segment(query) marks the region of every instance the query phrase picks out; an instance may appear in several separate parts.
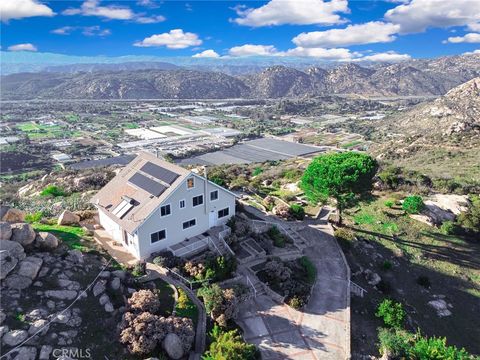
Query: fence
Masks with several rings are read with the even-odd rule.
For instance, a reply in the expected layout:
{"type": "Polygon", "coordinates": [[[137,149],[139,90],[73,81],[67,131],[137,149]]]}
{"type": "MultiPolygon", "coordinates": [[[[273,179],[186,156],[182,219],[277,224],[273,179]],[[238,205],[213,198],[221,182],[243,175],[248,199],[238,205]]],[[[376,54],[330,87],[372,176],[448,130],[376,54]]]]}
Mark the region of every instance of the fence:
{"type": "Polygon", "coordinates": [[[206,237],[206,238],[199,240],[187,245],[183,245],[183,242],[181,247],[175,250],[173,248],[169,248],[170,251],[176,256],[181,257],[194,252],[202,248],[207,247],[208,247],[209,242],[211,241],[210,237],[206,237]]]}
{"type": "Polygon", "coordinates": [[[228,244],[226,243],[225,238],[229,235],[231,234],[231,228],[225,225],[224,226],[224,230],[223,230],[218,233],[218,237],[225,247],[230,254],[230,255],[235,256],[235,254],[228,244]]]}
{"type": "Polygon", "coordinates": [[[190,290],[193,290],[194,286],[198,284],[202,284],[206,282],[210,284],[210,280],[190,280],[186,278],[180,274],[176,271],[170,268],[165,268],[167,269],[170,276],[180,281],[190,288],[190,290]]]}
{"type": "Polygon", "coordinates": [[[363,298],[364,294],[368,292],[367,291],[357,284],[351,281],[350,282],[350,292],[358,296],[363,298]]]}

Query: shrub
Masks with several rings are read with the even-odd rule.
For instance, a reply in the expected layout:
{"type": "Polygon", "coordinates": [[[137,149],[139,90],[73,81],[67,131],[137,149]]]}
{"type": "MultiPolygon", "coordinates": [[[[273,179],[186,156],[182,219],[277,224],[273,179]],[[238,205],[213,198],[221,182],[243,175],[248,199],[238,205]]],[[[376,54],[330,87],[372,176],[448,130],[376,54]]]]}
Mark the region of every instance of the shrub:
{"type": "Polygon", "coordinates": [[[133,275],[137,277],[138,277],[142,276],[146,274],[146,265],[145,261],[140,261],[137,261],[133,267],[132,272],[133,275]]]}
{"type": "Polygon", "coordinates": [[[63,189],[57,186],[53,185],[49,185],[41,191],[40,195],[42,196],[57,197],[61,196],[65,196],[66,194],[63,189]]]}
{"type": "Polygon", "coordinates": [[[459,214],[457,219],[457,223],[468,233],[472,234],[476,234],[480,233],[480,196],[475,196],[471,198],[471,204],[467,211],[459,214]]]}
{"type": "Polygon", "coordinates": [[[291,206],[290,204],[289,212],[295,219],[299,220],[303,220],[305,216],[305,212],[304,208],[300,205],[296,204],[292,204],[291,206]]]}
{"type": "Polygon", "coordinates": [[[395,205],[395,201],[390,199],[388,201],[387,199],[384,203],[385,206],[389,208],[391,208],[395,205]]]}
{"type": "Polygon", "coordinates": [[[316,276],[317,271],[315,265],[311,262],[309,258],[305,256],[304,256],[299,259],[299,261],[300,265],[304,268],[307,275],[307,279],[308,283],[312,284],[315,282],[316,276]]]}
{"type": "Polygon", "coordinates": [[[25,215],[25,222],[30,223],[36,223],[41,221],[44,215],[42,211],[37,211],[33,213],[29,213],[25,215]]]}
{"type": "Polygon", "coordinates": [[[238,309],[237,305],[238,301],[236,295],[235,290],[230,288],[222,290],[216,283],[211,285],[207,285],[198,290],[198,296],[202,297],[207,312],[215,322],[224,327],[227,327],[227,321],[235,317],[237,313],[238,309]]]}
{"type": "Polygon", "coordinates": [[[275,225],[268,229],[267,234],[272,240],[274,244],[274,246],[278,247],[282,247],[282,248],[286,246],[286,241],[285,237],[275,225]]]}
{"type": "Polygon", "coordinates": [[[150,290],[144,289],[134,292],[128,300],[128,305],[130,310],[137,312],[149,312],[154,314],[159,310],[161,305],[157,294],[150,290]]]}
{"type": "Polygon", "coordinates": [[[413,347],[410,352],[411,357],[415,359],[426,359],[437,360],[450,359],[454,360],[469,359],[471,358],[464,348],[459,349],[454,346],[447,346],[446,342],[446,338],[438,338],[434,337],[430,338],[420,337],[415,343],[413,347]]]}
{"type": "Polygon", "coordinates": [[[304,306],[304,302],[301,298],[297,296],[294,296],[288,300],[288,305],[297,310],[303,307],[304,306]]]}
{"type": "Polygon", "coordinates": [[[417,195],[413,195],[411,196],[407,196],[404,200],[402,205],[402,209],[406,211],[407,213],[412,214],[416,214],[420,213],[423,209],[425,205],[424,204],[422,197],[417,195]]]}
{"type": "Polygon", "coordinates": [[[382,355],[386,353],[390,355],[390,358],[407,358],[410,351],[411,345],[412,340],[413,342],[414,335],[407,332],[405,330],[380,328],[378,331],[379,347],[379,351],[382,355]]]}
{"type": "Polygon", "coordinates": [[[127,345],[130,352],[134,354],[140,354],[145,355],[151,353],[163,339],[166,335],[166,328],[161,317],[147,312],[142,313],[139,315],[129,312],[124,314],[122,330],[120,336],[120,342],[127,345]]]}
{"type": "Polygon", "coordinates": [[[256,347],[252,344],[246,343],[236,329],[226,332],[222,331],[216,324],[210,334],[212,340],[209,349],[202,357],[202,360],[253,360],[259,358],[256,347]]]}
{"type": "Polygon", "coordinates": [[[416,281],[418,285],[422,286],[426,288],[430,288],[431,284],[430,280],[428,276],[419,276],[416,281]]]}
{"type": "Polygon", "coordinates": [[[390,261],[386,260],[382,263],[382,269],[386,271],[391,269],[392,267],[392,263],[390,261]]]}
{"type": "Polygon", "coordinates": [[[252,176],[257,176],[261,174],[262,172],[263,174],[263,169],[260,167],[256,167],[252,173],[252,176]]]}
{"type": "Polygon", "coordinates": [[[159,255],[154,257],[153,262],[157,265],[162,267],[173,268],[178,266],[183,265],[183,259],[174,255],[173,254],[172,252],[168,251],[163,251],[159,253],[156,253],[159,255]]]}
{"type": "Polygon", "coordinates": [[[441,226],[440,229],[443,234],[447,235],[451,235],[455,234],[456,230],[456,226],[454,222],[450,221],[444,221],[441,226]]]}
{"type": "Polygon", "coordinates": [[[343,228],[338,228],[334,230],[334,235],[337,240],[344,251],[348,251],[351,247],[353,243],[355,240],[355,236],[353,232],[353,231],[343,228]]]}
{"type": "Polygon", "coordinates": [[[178,296],[177,307],[181,309],[186,309],[189,304],[189,300],[188,296],[184,290],[180,288],[178,290],[178,296]]]}
{"type": "Polygon", "coordinates": [[[402,328],[405,318],[406,314],[401,303],[394,301],[390,299],[384,299],[379,305],[375,314],[376,317],[382,318],[384,324],[388,327],[397,329],[402,328]]]}

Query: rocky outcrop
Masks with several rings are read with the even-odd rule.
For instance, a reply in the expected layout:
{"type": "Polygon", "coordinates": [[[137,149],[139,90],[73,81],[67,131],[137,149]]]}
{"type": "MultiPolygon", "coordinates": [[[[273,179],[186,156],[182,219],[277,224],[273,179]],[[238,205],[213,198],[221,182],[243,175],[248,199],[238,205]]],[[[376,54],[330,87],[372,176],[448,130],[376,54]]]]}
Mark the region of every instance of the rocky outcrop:
{"type": "Polygon", "coordinates": [[[23,247],[18,243],[13,241],[5,240],[0,240],[0,278],[1,280],[5,279],[8,274],[15,268],[19,261],[23,260],[26,256],[23,247]]]}
{"type": "Polygon", "coordinates": [[[12,232],[11,225],[7,222],[2,222],[4,221],[0,222],[0,240],[10,240],[11,236],[12,236],[12,232]]]}
{"type": "Polygon", "coordinates": [[[59,217],[57,223],[59,225],[76,225],[80,222],[80,217],[70,211],[66,210],[65,209],[59,217]]]}
{"type": "Polygon", "coordinates": [[[44,261],[40,258],[32,256],[29,256],[20,262],[18,271],[18,275],[27,277],[28,278],[32,280],[34,280],[37,276],[40,269],[44,261]]]}
{"type": "Polygon", "coordinates": [[[3,216],[1,220],[4,221],[14,223],[20,222],[24,222],[25,220],[25,213],[21,210],[13,208],[8,208],[3,216]]]}
{"type": "Polygon", "coordinates": [[[52,250],[58,247],[59,242],[57,238],[57,237],[50,233],[46,232],[39,232],[36,237],[35,240],[35,246],[43,250],[52,250]]]}
{"type": "Polygon", "coordinates": [[[30,224],[24,223],[17,223],[12,225],[12,233],[11,240],[17,242],[23,246],[27,246],[33,243],[34,239],[35,241],[36,234],[33,228],[30,224]]]}

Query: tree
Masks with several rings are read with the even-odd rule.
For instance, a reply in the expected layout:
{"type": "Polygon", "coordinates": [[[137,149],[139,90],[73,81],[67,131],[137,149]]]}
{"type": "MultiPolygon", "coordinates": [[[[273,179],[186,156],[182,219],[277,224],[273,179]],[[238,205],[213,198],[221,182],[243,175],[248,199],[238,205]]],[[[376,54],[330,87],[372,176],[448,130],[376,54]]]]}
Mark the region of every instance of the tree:
{"type": "Polygon", "coordinates": [[[300,187],[304,190],[306,196],[311,202],[316,203],[327,197],[332,197],[336,200],[340,224],[342,211],[353,197],[358,194],[371,190],[373,177],[377,169],[377,162],[367,154],[355,152],[344,152],[340,153],[333,153],[315,157],[305,171],[300,183],[300,187]]]}
{"type": "Polygon", "coordinates": [[[405,318],[406,314],[401,303],[392,301],[391,299],[384,299],[379,305],[375,314],[375,316],[383,319],[385,325],[389,327],[398,329],[402,328],[405,318]]]}
{"type": "Polygon", "coordinates": [[[242,337],[238,334],[237,330],[223,332],[216,324],[210,334],[213,340],[208,350],[202,358],[204,360],[253,360],[257,358],[257,350],[253,344],[249,344],[243,341],[242,337]]]}
{"type": "Polygon", "coordinates": [[[471,204],[467,211],[459,214],[457,221],[458,223],[463,229],[465,232],[473,234],[480,233],[480,196],[475,196],[471,198],[471,204]]]}
{"type": "Polygon", "coordinates": [[[412,214],[417,214],[422,211],[425,205],[424,204],[422,197],[417,195],[413,195],[411,196],[407,196],[404,200],[402,204],[402,209],[406,211],[407,213],[412,214]]]}

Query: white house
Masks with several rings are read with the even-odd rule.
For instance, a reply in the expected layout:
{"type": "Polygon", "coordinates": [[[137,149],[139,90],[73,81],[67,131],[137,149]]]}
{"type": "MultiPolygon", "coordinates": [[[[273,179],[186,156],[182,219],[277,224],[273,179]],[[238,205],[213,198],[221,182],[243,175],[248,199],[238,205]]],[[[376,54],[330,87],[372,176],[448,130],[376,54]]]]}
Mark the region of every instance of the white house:
{"type": "Polygon", "coordinates": [[[160,159],[149,153],[142,152],[90,200],[98,208],[100,225],[110,234],[113,239],[119,242],[138,259],[148,258],[152,252],[156,252],[166,249],[203,233],[213,227],[226,223],[235,213],[235,194],[195,173],[160,159]]]}

